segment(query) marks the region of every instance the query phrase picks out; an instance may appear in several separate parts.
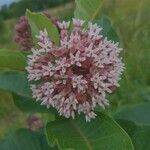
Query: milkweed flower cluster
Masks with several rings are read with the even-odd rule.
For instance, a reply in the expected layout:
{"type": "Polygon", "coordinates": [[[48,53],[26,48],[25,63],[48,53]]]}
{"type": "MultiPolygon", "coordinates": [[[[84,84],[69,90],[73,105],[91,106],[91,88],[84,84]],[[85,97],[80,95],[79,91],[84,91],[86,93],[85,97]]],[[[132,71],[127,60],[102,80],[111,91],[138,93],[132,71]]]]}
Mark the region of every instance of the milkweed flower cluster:
{"type": "Polygon", "coordinates": [[[95,106],[100,106],[103,108],[110,104],[106,98],[106,94],[112,93],[114,88],[119,86],[118,82],[124,69],[124,64],[122,63],[122,59],[119,55],[122,48],[119,48],[119,43],[116,43],[107,39],[107,37],[103,37],[101,33],[102,28],[96,24],[88,23],[88,27],[86,28],[83,27],[85,21],[73,18],[73,28],[70,32],[70,22],[58,22],[58,26],[60,29],[60,45],[58,46],[49,38],[46,29],[40,32],[37,37],[38,41],[36,49],[32,49],[32,55],[28,55],[28,64],[27,68],[28,74],[28,79],[34,83],[31,86],[33,96],[36,100],[41,102],[41,105],[46,105],[47,108],[52,107],[56,108],[59,114],[67,118],[74,118],[76,114],[84,113],[86,121],[90,121],[91,119],[96,117],[94,110],[95,106]]]}
{"type": "Polygon", "coordinates": [[[16,43],[24,50],[30,50],[32,46],[31,30],[31,28],[28,22],[28,20],[26,16],[21,16],[19,20],[15,27],[16,32],[15,39],[16,43]]]}
{"type": "MultiPolygon", "coordinates": [[[[32,46],[33,46],[32,40],[31,29],[30,25],[26,16],[21,16],[19,20],[15,26],[15,39],[14,37],[15,42],[19,45],[22,50],[30,51],[32,46]]],[[[58,18],[51,15],[47,12],[43,12],[43,16],[44,15],[51,21],[52,21],[53,24],[57,26],[57,21],[59,20],[58,18]]]]}

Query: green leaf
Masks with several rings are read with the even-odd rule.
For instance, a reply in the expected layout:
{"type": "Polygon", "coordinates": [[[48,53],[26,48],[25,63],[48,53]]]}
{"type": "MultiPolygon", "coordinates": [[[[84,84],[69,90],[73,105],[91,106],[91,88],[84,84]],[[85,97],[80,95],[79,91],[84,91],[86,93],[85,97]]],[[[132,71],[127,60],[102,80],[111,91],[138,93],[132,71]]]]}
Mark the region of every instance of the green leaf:
{"type": "Polygon", "coordinates": [[[41,132],[34,132],[28,129],[21,129],[17,131],[13,134],[8,137],[4,140],[0,142],[0,150],[56,150],[56,148],[53,149],[49,147],[46,141],[44,134],[41,132]]]}
{"type": "Polygon", "coordinates": [[[5,72],[0,72],[0,89],[7,90],[15,93],[19,95],[21,95],[27,97],[31,97],[31,90],[30,90],[28,82],[26,73],[24,72],[8,71],[3,71],[5,72]]]}
{"type": "Polygon", "coordinates": [[[15,105],[20,109],[25,112],[29,112],[36,113],[34,112],[45,113],[56,113],[56,111],[52,108],[47,109],[46,106],[43,106],[39,103],[41,102],[36,102],[35,99],[30,98],[21,96],[14,94],[13,93],[13,97],[15,105]]]}
{"type": "Polygon", "coordinates": [[[146,102],[148,103],[137,104],[132,106],[133,105],[128,105],[121,108],[114,114],[115,119],[118,119],[131,121],[137,124],[142,125],[150,125],[150,102],[146,102]]]}
{"type": "Polygon", "coordinates": [[[0,70],[8,69],[11,70],[18,70],[20,71],[25,70],[26,62],[26,57],[19,51],[5,50],[1,49],[0,52],[0,70]]]}
{"type": "Polygon", "coordinates": [[[32,112],[49,113],[53,113],[57,114],[55,110],[56,109],[51,108],[47,109],[46,106],[41,106],[40,103],[35,101],[36,100],[32,98],[32,92],[31,92],[27,78],[27,74],[24,72],[8,71],[4,71],[6,72],[0,72],[0,89],[7,90],[13,93],[13,98],[14,102],[18,108],[25,112],[32,112]]]}
{"type": "Polygon", "coordinates": [[[112,41],[118,42],[120,41],[118,36],[112,27],[112,25],[109,18],[104,15],[101,15],[101,7],[103,3],[103,0],[78,0],[74,1],[76,2],[76,9],[74,14],[76,18],[78,18],[88,21],[96,22],[97,23],[103,28],[102,32],[101,32],[103,36],[108,38],[110,40],[114,40],[112,41]]]}
{"type": "Polygon", "coordinates": [[[129,137],[126,133],[117,123],[107,116],[103,114],[97,113],[97,118],[93,120],[89,123],[86,123],[84,117],[80,115],[75,120],[69,119],[59,121],[55,121],[47,124],[46,129],[46,133],[49,145],[52,146],[57,145],[59,149],[65,149],[70,148],[78,150],[101,150],[99,149],[108,150],[133,150],[133,146],[131,141],[129,137]]]}
{"type": "Polygon", "coordinates": [[[97,22],[103,29],[101,32],[103,36],[108,38],[108,40],[113,40],[115,42],[119,42],[120,41],[118,36],[114,29],[113,28],[109,18],[107,16],[103,15],[98,19],[96,20],[96,24],[97,22]]]}
{"type": "Polygon", "coordinates": [[[28,19],[30,26],[31,26],[32,36],[35,42],[36,40],[35,36],[38,35],[40,30],[42,30],[46,29],[50,38],[51,38],[54,43],[55,41],[55,44],[59,45],[59,33],[57,27],[52,23],[50,19],[47,18],[44,14],[40,13],[34,13],[28,10],[26,11],[26,15],[28,19]]]}
{"type": "Polygon", "coordinates": [[[104,1],[100,0],[75,0],[76,6],[76,8],[74,14],[75,17],[81,19],[88,21],[93,21],[97,19],[100,15],[102,3],[104,1]]]}
{"type": "Polygon", "coordinates": [[[123,120],[117,120],[117,122],[121,125],[131,138],[134,146],[135,150],[150,150],[150,126],[146,126],[146,125],[139,126],[132,122],[123,120]]]}

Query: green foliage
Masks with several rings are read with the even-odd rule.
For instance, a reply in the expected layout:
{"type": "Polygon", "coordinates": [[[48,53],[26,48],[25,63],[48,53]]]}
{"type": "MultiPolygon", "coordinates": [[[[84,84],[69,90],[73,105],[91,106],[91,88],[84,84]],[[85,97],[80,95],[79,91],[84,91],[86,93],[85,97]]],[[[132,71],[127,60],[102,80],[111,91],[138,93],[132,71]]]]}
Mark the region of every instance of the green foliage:
{"type": "Polygon", "coordinates": [[[12,70],[16,70],[20,71],[25,70],[26,62],[26,57],[19,51],[5,50],[1,49],[0,52],[0,70],[5,69],[12,70]]]}
{"type": "Polygon", "coordinates": [[[24,127],[26,115],[25,115],[19,111],[16,107],[13,102],[12,94],[10,92],[3,90],[0,89],[0,118],[1,116],[0,123],[0,141],[3,137],[4,139],[6,135],[9,134],[15,130],[16,130],[21,127],[23,126],[24,127]]]}
{"type": "Polygon", "coordinates": [[[0,72],[0,89],[7,90],[11,92],[13,92],[13,98],[14,102],[18,108],[25,112],[29,112],[34,113],[32,112],[51,113],[56,113],[54,109],[48,109],[44,106],[42,106],[41,107],[40,102],[36,102],[35,99],[32,98],[31,89],[30,91],[29,84],[27,78],[27,74],[23,72],[11,71],[2,71],[4,72],[0,72]]]}
{"type": "Polygon", "coordinates": [[[150,43],[149,41],[150,37],[150,29],[149,31],[150,22],[146,19],[150,17],[149,10],[150,1],[148,0],[142,0],[138,4],[136,0],[131,0],[133,1],[127,0],[122,1],[118,0],[106,0],[102,8],[103,9],[103,13],[110,17],[112,21],[113,25],[113,26],[119,35],[121,43],[123,48],[122,55],[124,63],[126,68],[124,73],[123,78],[120,82],[120,86],[114,94],[109,97],[111,101],[111,107],[108,109],[113,109],[113,112],[114,111],[122,106],[126,104],[132,105],[139,103],[146,102],[150,101],[150,68],[149,70],[150,62],[150,49],[149,51],[150,43]]]}
{"type": "Polygon", "coordinates": [[[35,132],[28,129],[21,129],[17,131],[13,134],[7,137],[8,138],[0,142],[0,150],[56,150],[56,148],[53,149],[49,147],[46,141],[44,134],[41,132],[43,131],[35,132]]]}
{"type": "Polygon", "coordinates": [[[2,17],[0,15],[0,32],[3,36],[5,30],[4,21],[2,17]]]}
{"type": "Polygon", "coordinates": [[[120,125],[121,125],[131,138],[134,146],[135,150],[149,150],[150,148],[150,142],[149,144],[150,140],[149,138],[150,136],[150,126],[143,125],[141,126],[137,125],[132,122],[120,120],[117,120],[120,125]]]}
{"type": "Polygon", "coordinates": [[[76,9],[74,14],[76,18],[78,18],[89,21],[93,21],[97,23],[103,28],[102,32],[101,32],[103,36],[109,38],[107,39],[112,40],[116,42],[119,42],[119,38],[118,36],[112,27],[112,25],[109,18],[105,15],[102,15],[101,12],[101,7],[103,3],[103,1],[101,0],[93,0],[95,1],[87,0],[86,2],[83,0],[76,0],[76,5],[77,3],[76,9]]]}
{"type": "Polygon", "coordinates": [[[28,10],[27,9],[26,15],[28,19],[29,23],[31,27],[32,32],[32,36],[34,40],[35,41],[36,41],[36,37],[34,36],[38,35],[40,30],[42,30],[46,29],[50,38],[56,43],[54,44],[59,44],[59,35],[58,31],[56,27],[46,16],[41,13],[33,13],[28,10]]]}
{"type": "Polygon", "coordinates": [[[16,94],[13,94],[13,96],[14,102],[17,107],[24,112],[28,112],[33,113],[37,112],[42,113],[54,113],[54,112],[56,113],[54,109],[50,108],[52,109],[47,109],[46,107],[41,105],[40,102],[34,101],[36,100],[28,97],[24,97],[16,94]]]}
{"type": "Polygon", "coordinates": [[[78,18],[88,21],[94,21],[98,18],[99,18],[101,10],[102,4],[103,1],[101,0],[85,0],[87,1],[83,0],[75,0],[76,4],[76,9],[74,13],[75,17],[78,18]]]}
{"type": "Polygon", "coordinates": [[[114,115],[115,118],[118,119],[131,121],[139,125],[150,125],[150,102],[146,102],[148,103],[144,103],[133,105],[134,106],[130,105],[124,106],[117,110],[114,115]]]}
{"type": "Polygon", "coordinates": [[[0,18],[5,19],[10,17],[10,16],[7,5],[3,5],[0,10],[0,18]]]}
{"type": "Polygon", "coordinates": [[[8,106],[6,102],[5,104],[6,101],[11,103],[11,100],[12,98],[10,93],[6,91],[2,90],[0,90],[0,103],[1,101],[0,110],[0,116],[3,117],[5,116],[5,113],[11,111],[9,108],[9,106],[8,106]]]}
{"type": "Polygon", "coordinates": [[[48,141],[50,146],[54,146],[56,143],[59,149],[67,149],[88,150],[98,150],[102,149],[109,150],[133,150],[133,148],[132,143],[130,139],[123,129],[114,121],[110,118],[103,114],[98,114],[97,118],[93,120],[90,123],[86,123],[84,117],[80,116],[78,116],[75,120],[69,119],[71,120],[62,120],[48,123],[46,127],[46,132],[48,141]]]}
{"type": "Polygon", "coordinates": [[[120,41],[118,36],[113,28],[109,18],[107,16],[103,15],[98,19],[97,18],[96,23],[98,23],[98,25],[101,25],[99,26],[103,28],[102,32],[101,32],[103,36],[108,38],[108,40],[113,40],[115,42],[119,42],[120,41]]]}
{"type": "Polygon", "coordinates": [[[64,4],[73,0],[47,0],[47,6],[51,8],[52,7],[53,7],[64,4]]]}
{"type": "Polygon", "coordinates": [[[3,5],[0,11],[0,16],[5,19],[9,19],[13,17],[19,17],[25,14],[25,12],[27,8],[33,11],[41,11],[45,9],[54,7],[71,1],[73,0],[19,0],[21,1],[14,2],[9,5],[10,6],[4,5],[3,5]]]}
{"type": "Polygon", "coordinates": [[[22,96],[29,97],[31,97],[31,93],[28,82],[26,73],[22,72],[12,71],[2,71],[4,72],[0,72],[0,87],[1,89],[10,91],[22,96]]]}

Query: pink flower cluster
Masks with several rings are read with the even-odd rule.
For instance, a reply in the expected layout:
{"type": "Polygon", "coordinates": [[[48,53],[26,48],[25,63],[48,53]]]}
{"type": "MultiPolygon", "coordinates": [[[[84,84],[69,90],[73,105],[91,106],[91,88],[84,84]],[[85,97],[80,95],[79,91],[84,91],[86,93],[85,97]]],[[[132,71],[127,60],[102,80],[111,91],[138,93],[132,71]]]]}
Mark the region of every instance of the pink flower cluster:
{"type": "Polygon", "coordinates": [[[24,50],[30,50],[32,46],[31,30],[31,28],[28,22],[27,17],[23,16],[19,18],[19,20],[15,27],[16,32],[15,39],[16,43],[24,50]]]}
{"type": "Polygon", "coordinates": [[[91,119],[96,117],[94,110],[95,106],[100,106],[103,108],[110,104],[106,98],[106,94],[112,93],[114,88],[119,86],[118,82],[122,73],[124,69],[124,65],[121,58],[119,55],[122,49],[118,47],[119,43],[116,43],[105,38],[100,33],[102,29],[96,24],[88,23],[88,27],[86,28],[83,27],[85,21],[73,18],[73,28],[70,32],[70,22],[58,22],[58,26],[60,29],[60,46],[55,45],[55,43],[48,36],[46,29],[44,31],[40,31],[40,33],[37,37],[39,41],[36,49],[32,49],[32,55],[28,55],[28,64],[27,68],[29,81],[34,81],[34,84],[31,85],[33,96],[36,100],[41,102],[41,105],[46,105],[47,108],[52,107],[56,108],[59,114],[67,118],[74,118],[76,114],[84,113],[86,121],[90,121],[91,119]]]}

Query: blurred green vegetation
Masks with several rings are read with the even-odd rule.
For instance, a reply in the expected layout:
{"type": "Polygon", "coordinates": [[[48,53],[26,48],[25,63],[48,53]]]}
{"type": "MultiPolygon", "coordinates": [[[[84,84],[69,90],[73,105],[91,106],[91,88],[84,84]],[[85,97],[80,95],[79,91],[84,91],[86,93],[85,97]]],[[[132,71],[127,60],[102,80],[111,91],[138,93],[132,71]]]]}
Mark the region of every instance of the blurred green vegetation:
{"type": "Polygon", "coordinates": [[[0,138],[3,138],[5,135],[6,134],[13,132],[14,130],[21,126],[25,126],[26,125],[25,122],[25,118],[26,118],[24,114],[17,108],[16,107],[13,102],[12,95],[8,92],[1,90],[0,91],[0,118],[1,116],[0,123],[0,138]]]}
{"type": "Polygon", "coordinates": [[[121,43],[124,49],[123,53],[123,57],[126,67],[126,69],[124,75],[123,80],[121,80],[121,87],[118,89],[116,94],[112,97],[111,96],[112,102],[116,107],[114,107],[115,109],[121,105],[128,104],[134,104],[134,103],[150,101],[150,48],[150,32],[149,28],[150,26],[150,22],[148,19],[150,16],[149,11],[150,1],[148,0],[139,0],[137,4],[137,0],[130,0],[132,1],[126,0],[121,1],[117,0],[108,0],[104,2],[103,12],[106,14],[111,18],[114,27],[118,34],[121,39],[121,43]]]}
{"type": "MultiPolygon", "coordinates": [[[[150,44],[150,32],[149,28],[150,26],[150,22],[148,18],[150,18],[149,10],[150,2],[149,0],[139,0],[137,3],[137,0],[105,0],[102,8],[102,12],[110,17],[113,26],[116,31],[121,39],[121,44],[124,49],[123,53],[122,53],[126,68],[125,72],[121,81],[121,88],[117,89],[116,93],[108,97],[111,101],[110,107],[109,109],[113,111],[125,104],[132,104],[139,103],[147,101],[150,101],[150,48],[149,50],[150,44]]],[[[18,126],[22,126],[24,122],[25,117],[13,104],[11,96],[8,92],[0,91],[0,118],[1,116],[0,123],[0,137],[11,130],[15,129],[18,126]]],[[[14,16],[16,17],[4,21],[2,17],[0,19],[0,34],[1,32],[0,41],[0,48],[15,49],[19,49],[13,40],[15,32],[14,31],[14,27],[18,16],[14,16]]],[[[61,5],[55,8],[44,8],[48,11],[53,15],[59,16],[61,20],[62,19],[70,19],[73,15],[74,3],[71,2],[64,5],[61,5]]]]}
{"type": "Polygon", "coordinates": [[[25,14],[25,12],[27,8],[31,10],[32,11],[41,11],[45,9],[54,7],[60,5],[61,5],[70,1],[73,1],[71,0],[19,0],[21,1],[12,2],[10,5],[6,6],[8,5],[3,5],[0,10],[0,17],[1,17],[6,20],[7,19],[9,19],[13,17],[18,17],[25,14]]]}

